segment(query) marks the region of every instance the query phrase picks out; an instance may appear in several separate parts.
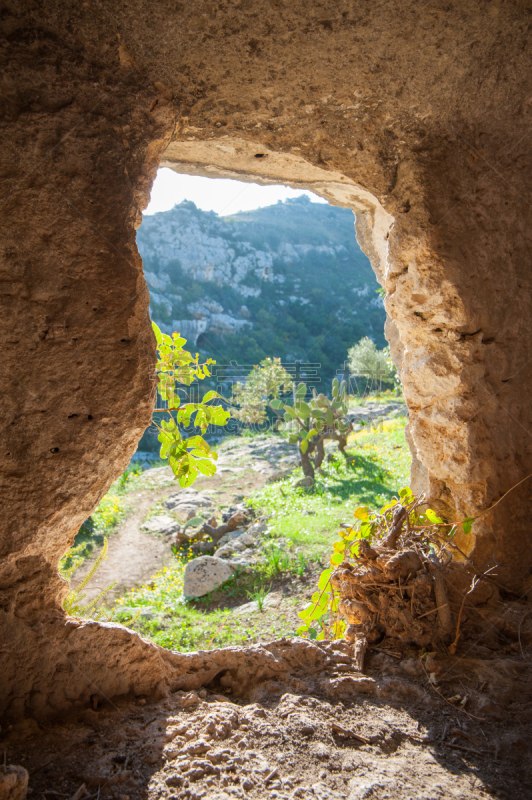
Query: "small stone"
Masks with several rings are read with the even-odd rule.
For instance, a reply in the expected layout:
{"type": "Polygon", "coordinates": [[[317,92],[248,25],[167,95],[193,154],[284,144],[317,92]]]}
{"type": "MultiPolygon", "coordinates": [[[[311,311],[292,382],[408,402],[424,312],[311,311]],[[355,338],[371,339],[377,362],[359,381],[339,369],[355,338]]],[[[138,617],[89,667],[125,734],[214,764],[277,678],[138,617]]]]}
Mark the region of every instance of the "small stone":
{"type": "Polygon", "coordinates": [[[141,527],[145,530],[152,532],[159,532],[165,529],[176,525],[178,530],[180,528],[179,524],[171,517],[167,515],[159,515],[150,518],[143,523],[141,527]]]}
{"type": "Polygon", "coordinates": [[[305,476],[305,477],[296,482],[295,485],[296,488],[309,488],[313,486],[314,484],[314,479],[310,476],[305,476]]]}
{"type": "Polygon", "coordinates": [[[15,765],[9,766],[0,766],[0,800],[25,800],[27,792],[29,776],[27,771],[23,767],[15,765]]]}
{"type": "Polygon", "coordinates": [[[313,746],[312,750],[312,754],[317,758],[321,760],[326,760],[330,758],[330,749],[323,743],[319,742],[313,746]]]}
{"type": "MultiPolygon", "coordinates": [[[[345,797],[345,794],[339,795],[337,791],[332,789],[323,783],[318,783],[313,786],[313,792],[315,796],[319,800],[339,800],[339,797],[345,797]]],[[[319,776],[322,777],[323,773],[319,776]]],[[[325,772],[325,778],[327,775],[325,772]]]]}
{"type": "Polygon", "coordinates": [[[183,752],[189,755],[200,755],[206,753],[211,749],[211,745],[206,743],[204,740],[199,740],[190,744],[184,748],[183,752]]]}
{"type": "Polygon", "coordinates": [[[167,786],[172,787],[179,787],[183,785],[184,781],[183,775],[172,774],[166,778],[165,782],[167,786]]]}
{"type": "Polygon", "coordinates": [[[255,537],[265,532],[267,528],[267,525],[265,520],[260,519],[252,524],[247,530],[247,534],[252,537],[255,537]]]}

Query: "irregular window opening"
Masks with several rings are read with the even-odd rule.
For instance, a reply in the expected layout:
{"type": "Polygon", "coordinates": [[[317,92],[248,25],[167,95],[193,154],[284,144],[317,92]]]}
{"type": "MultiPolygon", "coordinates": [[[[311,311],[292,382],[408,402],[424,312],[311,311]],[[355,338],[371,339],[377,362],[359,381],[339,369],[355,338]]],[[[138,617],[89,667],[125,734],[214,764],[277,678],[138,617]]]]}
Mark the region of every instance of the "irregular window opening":
{"type": "MultiPolygon", "coordinates": [[[[60,569],[85,596],[84,614],[97,613],[90,605],[105,588],[104,612],[170,649],[187,650],[294,635],[300,622],[296,615],[325,563],[338,530],[357,505],[381,506],[408,481],[411,457],[405,438],[406,407],[385,346],[383,295],[368,259],[357,242],[352,210],[330,205],[310,191],[177,174],[161,169],[136,239],[150,293],[150,316],[164,334],[182,334],[190,351],[217,361],[206,380],[182,388],[183,401],[198,402],[207,390],[217,391],[234,413],[225,428],[211,426],[204,439],[219,452],[216,475],[200,477],[191,488],[179,488],[166,462],[159,459],[162,412],[156,412],[130,465],[80,531],[60,569]],[[299,383],[306,383],[305,399],[309,401],[313,388],[333,402],[332,381],[347,382],[346,418],[351,426],[343,442],[331,438],[311,460],[311,481],[298,446],[280,431],[279,416],[265,401],[258,417],[242,415],[245,390],[268,361],[276,360],[294,386],[279,385],[279,398],[289,404],[299,383]],[[186,565],[206,555],[217,557],[217,572],[185,578],[186,565]]],[[[189,425],[187,435],[200,432],[189,425]]],[[[158,396],[157,408],[167,407],[158,396]]]]}

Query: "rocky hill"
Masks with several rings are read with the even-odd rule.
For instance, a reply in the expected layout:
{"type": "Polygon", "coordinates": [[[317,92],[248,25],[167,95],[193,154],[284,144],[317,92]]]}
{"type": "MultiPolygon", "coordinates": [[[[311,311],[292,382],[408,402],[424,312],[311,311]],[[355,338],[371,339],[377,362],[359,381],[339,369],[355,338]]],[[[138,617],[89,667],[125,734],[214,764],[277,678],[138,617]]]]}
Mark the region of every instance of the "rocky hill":
{"type": "Polygon", "coordinates": [[[267,356],[278,356],[285,362],[303,361],[321,365],[320,378],[327,383],[344,364],[348,347],[365,335],[372,337],[380,348],[386,344],[383,335],[384,312],[373,270],[355,239],[354,220],[351,211],[311,202],[304,196],[261,209],[225,217],[199,210],[193,203],[186,201],[168,211],[145,217],[136,237],[151,293],[152,318],[167,332],[177,331],[187,338],[191,347],[215,358],[219,365],[234,363],[251,366],[267,356]]]}

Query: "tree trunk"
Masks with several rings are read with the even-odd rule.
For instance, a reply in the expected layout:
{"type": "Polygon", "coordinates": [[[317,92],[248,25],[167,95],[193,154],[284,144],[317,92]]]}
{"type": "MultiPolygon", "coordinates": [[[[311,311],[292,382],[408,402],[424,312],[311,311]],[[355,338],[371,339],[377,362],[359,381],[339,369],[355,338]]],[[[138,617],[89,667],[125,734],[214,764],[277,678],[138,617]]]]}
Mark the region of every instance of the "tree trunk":
{"type": "Polygon", "coordinates": [[[316,445],[314,459],[314,465],[315,469],[319,469],[321,466],[325,457],[324,440],[320,439],[316,445]]]}
{"type": "Polygon", "coordinates": [[[301,464],[305,477],[311,477],[313,480],[315,477],[314,467],[308,450],[304,454],[300,447],[301,464]]]}

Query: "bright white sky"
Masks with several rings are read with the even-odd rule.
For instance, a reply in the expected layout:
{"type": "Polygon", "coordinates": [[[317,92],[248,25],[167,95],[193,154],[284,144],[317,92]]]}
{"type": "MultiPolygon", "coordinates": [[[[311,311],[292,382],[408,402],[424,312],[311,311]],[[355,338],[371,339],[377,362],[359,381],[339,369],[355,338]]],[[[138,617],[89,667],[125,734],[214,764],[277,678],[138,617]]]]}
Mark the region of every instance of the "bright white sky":
{"type": "Polygon", "coordinates": [[[327,203],[324,199],[308,191],[295,189],[282,185],[267,186],[227,179],[215,179],[179,174],[167,168],[161,168],[158,172],[153,185],[149,204],[144,213],[148,215],[169,210],[186,199],[195,203],[198,208],[207,211],[214,211],[220,215],[232,214],[275,204],[279,200],[306,195],[314,202],[327,203]]]}

